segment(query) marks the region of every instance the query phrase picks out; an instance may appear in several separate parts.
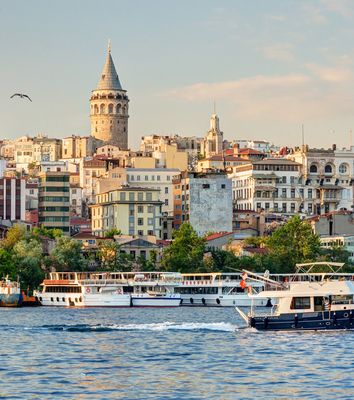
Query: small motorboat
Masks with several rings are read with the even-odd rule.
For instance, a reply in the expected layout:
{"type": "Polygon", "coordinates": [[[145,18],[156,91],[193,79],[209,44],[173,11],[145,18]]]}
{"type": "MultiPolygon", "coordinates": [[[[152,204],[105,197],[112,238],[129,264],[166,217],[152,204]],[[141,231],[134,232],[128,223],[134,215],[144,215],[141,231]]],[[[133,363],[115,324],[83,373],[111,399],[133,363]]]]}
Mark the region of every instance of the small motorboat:
{"type": "MultiPolygon", "coordinates": [[[[342,277],[338,279],[335,275],[344,264],[340,263],[313,263],[309,264],[297,264],[298,270],[309,265],[311,270],[315,265],[326,265],[332,268],[333,273],[325,273],[309,274],[308,280],[297,280],[295,275],[291,281],[282,283],[266,279],[267,289],[255,295],[250,295],[250,299],[267,298],[272,298],[276,303],[268,313],[254,312],[253,306],[248,314],[236,307],[236,309],[248,326],[260,330],[280,331],[285,330],[349,330],[354,329],[354,281],[342,277]]],[[[253,274],[247,271],[248,274],[253,274]]]]}

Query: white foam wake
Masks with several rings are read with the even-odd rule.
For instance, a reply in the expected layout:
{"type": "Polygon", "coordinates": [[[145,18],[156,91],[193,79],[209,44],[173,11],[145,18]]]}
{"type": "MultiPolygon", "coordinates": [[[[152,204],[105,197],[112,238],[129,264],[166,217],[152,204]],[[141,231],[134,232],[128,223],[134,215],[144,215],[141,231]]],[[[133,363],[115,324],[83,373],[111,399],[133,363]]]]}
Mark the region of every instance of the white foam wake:
{"type": "Polygon", "coordinates": [[[215,331],[230,332],[234,332],[238,327],[230,323],[221,322],[219,323],[193,323],[185,322],[181,323],[169,322],[161,322],[163,323],[140,324],[114,325],[110,325],[106,327],[115,330],[141,330],[156,331],[179,330],[196,331],[200,330],[215,331]]]}

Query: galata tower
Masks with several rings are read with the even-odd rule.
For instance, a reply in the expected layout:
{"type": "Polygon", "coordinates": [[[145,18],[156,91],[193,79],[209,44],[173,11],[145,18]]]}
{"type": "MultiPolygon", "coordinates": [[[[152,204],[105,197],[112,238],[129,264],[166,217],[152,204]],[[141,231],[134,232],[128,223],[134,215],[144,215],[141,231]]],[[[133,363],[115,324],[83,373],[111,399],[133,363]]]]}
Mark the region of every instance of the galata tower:
{"type": "Polygon", "coordinates": [[[98,139],[103,140],[105,143],[115,145],[122,149],[128,149],[128,105],[129,101],[126,90],[123,90],[112,59],[110,46],[109,46],[106,60],[97,88],[93,90],[90,100],[91,135],[98,139]]]}

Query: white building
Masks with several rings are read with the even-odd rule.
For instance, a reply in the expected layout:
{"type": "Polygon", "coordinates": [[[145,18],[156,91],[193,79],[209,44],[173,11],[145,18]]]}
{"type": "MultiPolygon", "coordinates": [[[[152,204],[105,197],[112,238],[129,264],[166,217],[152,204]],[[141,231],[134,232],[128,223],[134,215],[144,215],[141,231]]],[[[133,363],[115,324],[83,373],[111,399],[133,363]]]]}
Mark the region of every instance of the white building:
{"type": "Polygon", "coordinates": [[[354,260],[354,236],[352,235],[338,235],[336,236],[323,236],[320,238],[321,246],[322,248],[327,249],[339,247],[343,247],[344,249],[350,253],[349,259],[352,263],[354,260]]]}
{"type": "Polygon", "coordinates": [[[155,168],[143,168],[139,169],[135,168],[126,168],[127,178],[127,183],[131,186],[138,186],[144,188],[151,188],[159,190],[159,200],[162,201],[162,213],[166,212],[169,214],[173,214],[173,187],[172,178],[180,174],[180,171],[177,169],[155,168]]]}
{"type": "Polygon", "coordinates": [[[306,186],[302,180],[301,175],[301,164],[285,159],[266,159],[259,161],[236,167],[236,172],[232,178],[233,202],[238,210],[263,210],[269,213],[294,214],[300,212],[305,212],[312,215],[315,209],[316,195],[316,190],[311,186],[306,186]]]}
{"type": "Polygon", "coordinates": [[[301,172],[303,179],[307,184],[315,187],[318,194],[317,210],[316,214],[327,213],[335,210],[344,209],[352,210],[354,195],[353,191],[354,161],[354,148],[338,150],[335,145],[330,149],[309,149],[308,145],[301,148],[297,148],[293,154],[288,157],[302,164],[301,172]]]}

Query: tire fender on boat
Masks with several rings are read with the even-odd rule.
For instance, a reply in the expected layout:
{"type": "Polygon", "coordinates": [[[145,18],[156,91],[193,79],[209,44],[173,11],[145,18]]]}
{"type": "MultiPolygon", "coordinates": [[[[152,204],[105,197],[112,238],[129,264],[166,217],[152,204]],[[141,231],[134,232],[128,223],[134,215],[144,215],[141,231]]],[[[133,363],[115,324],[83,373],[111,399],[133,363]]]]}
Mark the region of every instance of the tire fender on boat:
{"type": "Polygon", "coordinates": [[[220,304],[220,299],[218,298],[217,297],[216,302],[219,306],[220,304]]]}
{"type": "Polygon", "coordinates": [[[205,298],[202,298],[202,302],[204,306],[206,303],[206,302],[205,298]]]}

